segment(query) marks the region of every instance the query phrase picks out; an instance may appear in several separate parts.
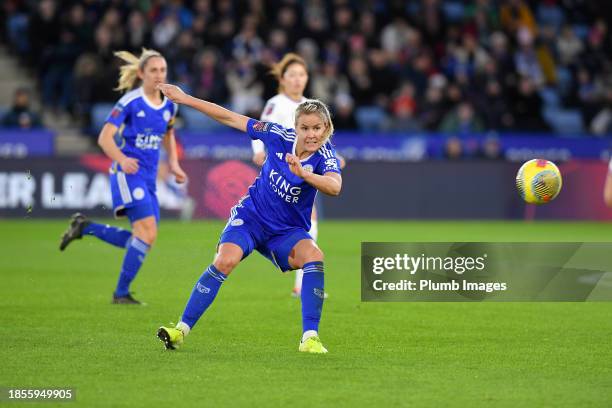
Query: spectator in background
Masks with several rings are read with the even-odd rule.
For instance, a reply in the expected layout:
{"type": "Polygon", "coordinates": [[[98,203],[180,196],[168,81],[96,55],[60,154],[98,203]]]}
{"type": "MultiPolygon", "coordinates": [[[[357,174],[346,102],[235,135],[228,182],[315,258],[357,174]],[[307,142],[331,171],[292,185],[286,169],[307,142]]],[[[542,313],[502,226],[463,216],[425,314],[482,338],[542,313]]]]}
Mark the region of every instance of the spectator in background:
{"type": "Polygon", "coordinates": [[[169,76],[177,83],[186,87],[192,94],[191,81],[194,75],[192,70],[193,66],[194,56],[197,50],[193,34],[191,30],[183,30],[178,36],[175,42],[175,46],[168,50],[166,54],[169,62],[170,70],[169,76]]]}
{"type": "Polygon", "coordinates": [[[268,39],[267,45],[269,49],[273,52],[277,59],[281,59],[283,55],[289,52],[289,48],[287,40],[287,36],[286,32],[280,29],[272,29],[269,34],[268,39]]]}
{"type": "Polygon", "coordinates": [[[536,21],[528,5],[522,0],[506,0],[500,9],[500,20],[502,27],[510,36],[514,37],[522,27],[527,29],[532,36],[536,34],[536,21]]]}
{"type": "Polygon", "coordinates": [[[376,17],[373,12],[367,11],[363,11],[359,18],[359,26],[358,31],[364,38],[367,48],[380,48],[380,42],[378,37],[378,33],[376,29],[376,17]]]}
{"type": "Polygon", "coordinates": [[[585,51],[581,54],[580,59],[581,65],[585,66],[592,75],[602,72],[605,66],[609,64],[609,52],[604,47],[607,34],[607,25],[603,20],[598,20],[589,32],[587,40],[587,45],[585,51]]]}
{"type": "Polygon", "coordinates": [[[207,44],[211,43],[209,20],[203,15],[196,15],[193,22],[192,29],[191,28],[193,35],[195,44],[198,49],[203,47],[207,44]]]}
{"type": "Polygon", "coordinates": [[[114,47],[112,35],[108,27],[100,25],[96,30],[95,35],[95,49],[99,66],[99,69],[96,75],[96,79],[93,85],[94,89],[93,94],[93,102],[115,102],[119,94],[114,89],[116,85],[116,79],[119,73],[119,62],[115,57],[113,53],[114,47]]]}
{"type": "Polygon", "coordinates": [[[451,160],[459,160],[463,158],[464,154],[464,148],[459,138],[453,136],[447,139],[444,148],[444,158],[451,160]]]}
{"type": "Polygon", "coordinates": [[[194,95],[199,98],[211,101],[218,104],[223,104],[227,103],[229,94],[226,78],[223,66],[220,62],[217,54],[213,48],[208,47],[198,54],[196,58],[196,67],[192,70],[195,74],[192,86],[194,90],[194,95]]]}
{"type": "Polygon", "coordinates": [[[466,32],[470,33],[475,36],[480,44],[488,45],[489,39],[492,33],[499,28],[499,18],[497,5],[492,4],[492,0],[478,0],[465,7],[465,18],[466,22],[465,27],[466,32]]]}
{"type": "Polygon", "coordinates": [[[531,78],[527,77],[522,77],[519,82],[518,88],[510,98],[513,105],[511,109],[515,121],[514,128],[523,131],[537,131],[542,132],[550,129],[542,117],[542,112],[543,102],[537,91],[536,87],[531,78]]]}
{"type": "Polygon", "coordinates": [[[57,113],[61,112],[64,113],[71,111],[73,100],[73,67],[81,51],[80,45],[76,42],[76,36],[66,27],[61,30],[60,39],[43,61],[44,68],[41,81],[43,102],[46,108],[51,108],[57,113]]]}
{"type": "Polygon", "coordinates": [[[509,129],[513,126],[514,122],[509,106],[504,96],[500,83],[494,80],[487,82],[484,97],[480,100],[480,104],[477,105],[479,111],[483,117],[486,129],[493,130],[504,130],[509,129]]]}
{"type": "Polygon", "coordinates": [[[99,26],[106,27],[109,31],[111,35],[112,43],[117,47],[123,45],[125,41],[125,36],[124,25],[122,21],[121,13],[118,8],[111,6],[106,11],[103,16],[99,26]]]}
{"type": "Polygon", "coordinates": [[[246,54],[239,59],[228,71],[226,77],[227,84],[230,91],[230,98],[231,110],[251,117],[256,116],[260,113],[263,107],[263,101],[262,96],[263,90],[263,86],[256,81],[257,75],[253,62],[246,54]]]}
{"type": "Polygon", "coordinates": [[[333,107],[333,116],[334,126],[336,130],[343,130],[352,131],[357,130],[358,126],[354,113],[354,104],[352,98],[348,94],[340,93],[335,97],[333,107]]]}
{"type": "Polygon", "coordinates": [[[216,24],[212,27],[209,37],[211,43],[217,47],[221,53],[224,59],[228,59],[232,58],[233,43],[233,39],[235,31],[236,30],[234,20],[229,17],[225,17],[218,20],[216,24]]]}
{"type": "Polygon", "coordinates": [[[502,86],[504,89],[508,84],[508,79],[514,75],[515,70],[514,63],[514,59],[508,44],[508,39],[505,34],[500,31],[497,31],[490,35],[490,45],[491,51],[490,53],[491,57],[495,62],[496,69],[498,73],[497,79],[499,79],[502,86]]]}
{"type": "Polygon", "coordinates": [[[422,0],[421,9],[415,19],[417,25],[424,38],[425,43],[430,44],[434,50],[442,47],[446,39],[446,32],[447,26],[441,4],[441,1],[437,0],[422,0]]]}
{"type": "Polygon", "coordinates": [[[10,110],[6,113],[2,119],[2,125],[5,127],[9,127],[25,129],[29,129],[43,126],[41,120],[38,114],[32,111],[30,107],[30,92],[24,88],[20,88],[15,91],[13,99],[13,104],[10,110]]]}
{"type": "Polygon", "coordinates": [[[517,37],[519,48],[516,52],[514,58],[516,69],[519,75],[530,78],[534,85],[538,88],[544,84],[545,80],[536,51],[533,45],[534,38],[531,32],[527,28],[523,27],[518,30],[517,37]]]}
{"type": "Polygon", "coordinates": [[[408,39],[411,31],[414,31],[401,16],[395,16],[392,22],[384,27],[380,35],[382,48],[387,52],[392,60],[400,62],[403,62],[400,57],[401,51],[406,48],[408,39]]]}
{"type": "Polygon", "coordinates": [[[451,48],[449,57],[447,61],[447,71],[449,75],[454,78],[465,78],[460,82],[465,82],[472,78],[478,73],[482,72],[489,58],[488,53],[476,43],[476,39],[471,33],[465,33],[463,37],[461,46],[455,46],[451,48]]]}
{"type": "Polygon", "coordinates": [[[328,19],[325,8],[323,5],[316,2],[307,2],[305,5],[304,19],[305,23],[304,33],[305,37],[314,40],[317,44],[319,48],[323,47],[326,40],[330,37],[329,32],[329,26],[328,19]]]}
{"type": "Polygon", "coordinates": [[[436,73],[436,69],[433,63],[431,53],[427,51],[424,51],[415,56],[415,57],[411,63],[402,68],[401,74],[403,79],[410,81],[415,86],[417,95],[423,95],[427,88],[430,76],[436,73]]]}
{"type": "Polygon", "coordinates": [[[333,31],[333,36],[342,43],[348,43],[350,38],[352,34],[352,27],[354,15],[350,8],[345,6],[341,6],[336,9],[334,14],[333,31]]]}
{"type": "Polygon", "coordinates": [[[68,22],[67,26],[69,31],[74,35],[79,54],[91,49],[93,42],[93,27],[86,21],[85,8],[80,4],[76,4],[70,8],[68,22]]]}
{"type": "Polygon", "coordinates": [[[456,135],[460,137],[468,136],[474,133],[479,133],[484,130],[484,126],[480,118],[475,113],[472,105],[468,102],[462,102],[453,110],[446,114],[439,129],[442,132],[456,135]]]}
{"type": "Polygon", "coordinates": [[[148,43],[151,41],[151,31],[147,21],[143,13],[139,10],[133,10],[129,15],[128,20],[127,41],[127,48],[132,51],[138,51],[148,43]]]}
{"type": "Polygon", "coordinates": [[[391,103],[391,111],[393,115],[390,126],[390,130],[395,131],[417,131],[421,129],[421,125],[416,117],[417,105],[415,95],[415,89],[412,83],[406,81],[401,84],[399,90],[393,95],[391,103]]]}
{"type": "Polygon", "coordinates": [[[154,46],[159,49],[166,49],[180,32],[180,24],[178,19],[175,14],[167,14],[162,20],[162,21],[155,25],[152,32],[152,38],[154,46]]]}
{"type": "Polygon", "coordinates": [[[291,6],[284,6],[278,11],[276,21],[276,27],[286,32],[288,36],[288,44],[296,44],[302,37],[301,33],[302,31],[300,21],[299,21],[295,11],[291,6]]]}
{"type": "Polygon", "coordinates": [[[98,82],[101,76],[101,70],[104,69],[100,59],[97,55],[90,53],[85,53],[80,56],[75,64],[74,75],[74,113],[75,117],[82,125],[87,126],[90,124],[90,112],[93,106],[98,82]]]}
{"type": "Polygon", "coordinates": [[[537,3],[539,3],[537,10],[537,20],[541,25],[548,26],[552,27],[555,33],[558,33],[560,28],[564,21],[565,17],[561,8],[558,4],[558,0],[543,0],[537,3]]]}
{"type": "Polygon", "coordinates": [[[570,25],[565,25],[556,41],[556,46],[559,57],[559,62],[564,66],[575,66],[577,58],[584,49],[583,43],[580,40],[576,35],[573,29],[570,25]]]}
{"type": "Polygon", "coordinates": [[[386,53],[379,49],[373,49],[368,52],[369,66],[369,75],[371,79],[372,87],[375,92],[375,103],[386,110],[389,104],[389,95],[396,89],[399,79],[396,74],[391,68],[386,53]]]}
{"type": "Polygon", "coordinates": [[[322,67],[322,72],[315,72],[311,81],[311,88],[313,97],[322,101],[328,104],[332,102],[338,95],[350,93],[350,87],[347,78],[342,74],[338,72],[338,68],[336,64],[332,62],[325,62],[322,67]]]}
{"type": "Polygon", "coordinates": [[[252,17],[248,16],[243,19],[242,30],[234,37],[232,47],[232,54],[235,60],[239,60],[247,58],[251,61],[256,62],[260,60],[262,51],[264,44],[257,34],[257,21],[252,17]]]}
{"type": "Polygon", "coordinates": [[[503,158],[503,154],[500,142],[498,138],[494,136],[489,136],[481,143],[477,152],[477,157],[482,159],[491,160],[498,160],[503,158]]]}
{"type": "Polygon", "coordinates": [[[353,99],[358,106],[371,105],[374,103],[375,90],[369,73],[368,66],[364,58],[360,57],[352,57],[349,63],[348,70],[348,77],[351,89],[351,95],[353,99]]]}
{"type": "Polygon", "coordinates": [[[29,31],[28,35],[30,43],[31,52],[29,56],[31,57],[31,64],[40,69],[42,67],[41,62],[51,51],[53,45],[57,43],[60,32],[60,23],[57,11],[57,3],[53,0],[41,0],[38,4],[38,8],[32,17],[29,26],[29,31]]]}
{"type": "MultiPolygon", "coordinates": [[[[436,84],[436,80],[434,79],[425,94],[425,101],[421,110],[419,117],[422,127],[428,130],[437,130],[439,125],[441,122],[445,111],[445,107],[443,89],[443,85],[436,84]]],[[[441,75],[437,78],[443,77],[441,75]]]]}

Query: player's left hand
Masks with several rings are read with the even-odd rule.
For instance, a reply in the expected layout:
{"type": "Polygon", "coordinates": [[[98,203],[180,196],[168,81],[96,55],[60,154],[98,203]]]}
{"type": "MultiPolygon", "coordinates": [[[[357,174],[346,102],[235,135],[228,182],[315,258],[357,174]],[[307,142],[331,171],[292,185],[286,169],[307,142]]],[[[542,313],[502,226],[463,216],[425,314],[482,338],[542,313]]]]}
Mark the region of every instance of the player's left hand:
{"type": "Polygon", "coordinates": [[[306,171],[304,170],[298,157],[292,154],[286,154],[286,160],[289,165],[290,171],[294,174],[303,179],[306,174],[306,171]]]}
{"type": "Polygon", "coordinates": [[[171,165],[170,168],[171,173],[175,176],[176,182],[180,184],[185,183],[187,180],[187,176],[186,174],[178,164],[174,164],[176,165],[171,165]]]}

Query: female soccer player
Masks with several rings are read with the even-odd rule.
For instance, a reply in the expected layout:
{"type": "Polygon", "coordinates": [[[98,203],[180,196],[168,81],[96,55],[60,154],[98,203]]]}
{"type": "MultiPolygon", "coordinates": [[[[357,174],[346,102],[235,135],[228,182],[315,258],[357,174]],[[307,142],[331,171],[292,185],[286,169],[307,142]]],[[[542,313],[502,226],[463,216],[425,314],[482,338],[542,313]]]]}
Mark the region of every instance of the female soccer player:
{"type": "Polygon", "coordinates": [[[255,249],[270,260],[283,271],[301,268],[304,272],[301,294],[303,333],[298,351],[316,353],[327,353],[318,336],[318,330],[324,295],[323,254],[307,232],[310,228],[310,218],[317,190],[335,196],[340,193],[342,182],[339,165],[333,148],[328,140],[333,132],[333,126],[327,107],[318,100],[310,100],[299,104],[296,110],[295,131],[270,122],[261,122],[185,94],[179,87],[164,84],[157,87],[169,98],[177,103],[193,107],[221,123],[247,133],[253,139],[263,140],[269,155],[258,177],[245,197],[232,209],[230,218],[220,238],[215,259],[202,275],[195,286],[180,321],[175,328],[161,327],[158,331],[158,336],[164,343],[167,349],[173,349],[179,345],[214,299],[221,285],[236,266],[255,249]]]}
{"type": "MultiPolygon", "coordinates": [[[[304,96],[304,91],[308,81],[308,74],[306,62],[298,55],[294,53],[286,53],[278,63],[273,66],[271,72],[278,82],[278,94],[267,101],[260,120],[278,124],[285,128],[295,128],[294,118],[297,106],[307,100],[304,96]]],[[[260,167],[264,164],[266,157],[265,145],[260,139],[252,140],[253,162],[260,167]]],[[[299,298],[302,284],[303,271],[299,268],[295,273],[295,278],[292,295],[299,298]]],[[[313,207],[311,218],[311,226],[309,233],[315,242],[318,238],[318,227],[316,207],[313,207]]],[[[344,161],[341,157],[337,156],[340,162],[340,167],[344,168],[344,161]]]]}
{"type": "Polygon", "coordinates": [[[60,246],[62,252],[74,239],[81,239],[83,235],[93,235],[110,244],[126,250],[118,282],[112,302],[118,304],[141,304],[130,295],[129,288],[150,248],[156,239],[159,219],[159,207],[156,195],[156,179],[159,156],[159,147],[162,142],[168,154],[169,168],[179,183],[185,182],[186,176],[178,161],[173,126],[178,106],[167,99],[156,87],[166,81],[167,65],[162,55],[156,51],[144,49],[139,57],[125,51],[114,53],[126,63],[122,66],[117,91],[128,91],[115,105],[99,135],[98,142],[105,154],[113,160],[110,177],[114,217],[127,216],[131,223],[132,231],[93,222],[80,213],[75,214],[68,229],[63,235],[60,246]],[[114,137],[118,130],[121,141],[119,147],[115,142],[114,137]],[[132,90],[136,82],[142,82],[141,86],[132,90]]]}

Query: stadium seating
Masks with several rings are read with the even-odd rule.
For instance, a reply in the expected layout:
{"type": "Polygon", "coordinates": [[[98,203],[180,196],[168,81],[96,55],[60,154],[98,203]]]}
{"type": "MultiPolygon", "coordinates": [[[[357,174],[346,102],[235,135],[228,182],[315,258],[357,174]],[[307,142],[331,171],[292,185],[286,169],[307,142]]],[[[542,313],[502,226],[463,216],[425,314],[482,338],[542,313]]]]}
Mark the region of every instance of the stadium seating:
{"type": "Polygon", "coordinates": [[[384,129],[388,120],[385,111],[381,108],[374,106],[364,106],[356,109],[355,114],[356,120],[358,124],[359,128],[362,132],[366,132],[379,131],[384,129]]]}

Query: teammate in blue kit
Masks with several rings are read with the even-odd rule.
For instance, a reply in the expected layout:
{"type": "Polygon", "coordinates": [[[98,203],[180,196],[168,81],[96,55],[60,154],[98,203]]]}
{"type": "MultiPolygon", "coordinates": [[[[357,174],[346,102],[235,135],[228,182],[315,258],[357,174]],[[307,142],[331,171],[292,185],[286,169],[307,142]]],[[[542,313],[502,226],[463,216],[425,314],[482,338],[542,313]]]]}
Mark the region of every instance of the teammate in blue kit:
{"type": "Polygon", "coordinates": [[[175,176],[178,183],[186,182],[186,176],[178,162],[173,126],[178,106],[166,98],[156,87],[166,81],[167,65],[162,55],[156,51],[144,49],[139,57],[124,51],[114,54],[126,62],[121,68],[118,91],[129,91],[119,100],[110,113],[97,141],[105,153],[114,161],[110,169],[110,177],[114,217],[128,216],[132,227],[132,231],[93,222],[81,213],[73,215],[70,226],[62,237],[60,247],[62,251],[74,240],[86,235],[92,235],[110,244],[126,250],[118,282],[112,302],[118,304],[141,304],[130,293],[129,288],[140,268],[146,255],[156,238],[159,219],[159,206],[156,194],[156,180],[159,157],[159,148],[162,143],[168,154],[169,169],[175,176]],[[119,147],[113,138],[117,131],[120,138],[119,147]],[[132,89],[139,80],[143,84],[138,88],[132,89]]]}
{"type": "Polygon", "coordinates": [[[260,174],[247,193],[231,211],[231,215],[220,238],[215,259],[202,275],[196,284],[179,323],[174,327],[160,327],[157,335],[169,350],[181,345],[183,340],[215,298],[221,285],[236,266],[255,249],[284,271],[302,268],[304,272],[301,294],[303,333],[299,348],[301,352],[327,353],[318,336],[318,329],[324,298],[324,273],[323,254],[308,233],[314,200],[317,191],[336,196],[340,193],[342,182],[339,164],[329,140],[333,132],[333,126],[328,109],[321,101],[308,100],[298,105],[295,116],[295,130],[285,128],[275,123],[258,121],[188,95],[174,85],[163,84],[157,87],[172,101],[192,107],[224,124],[247,133],[253,139],[264,141],[268,155],[260,174]]]}

